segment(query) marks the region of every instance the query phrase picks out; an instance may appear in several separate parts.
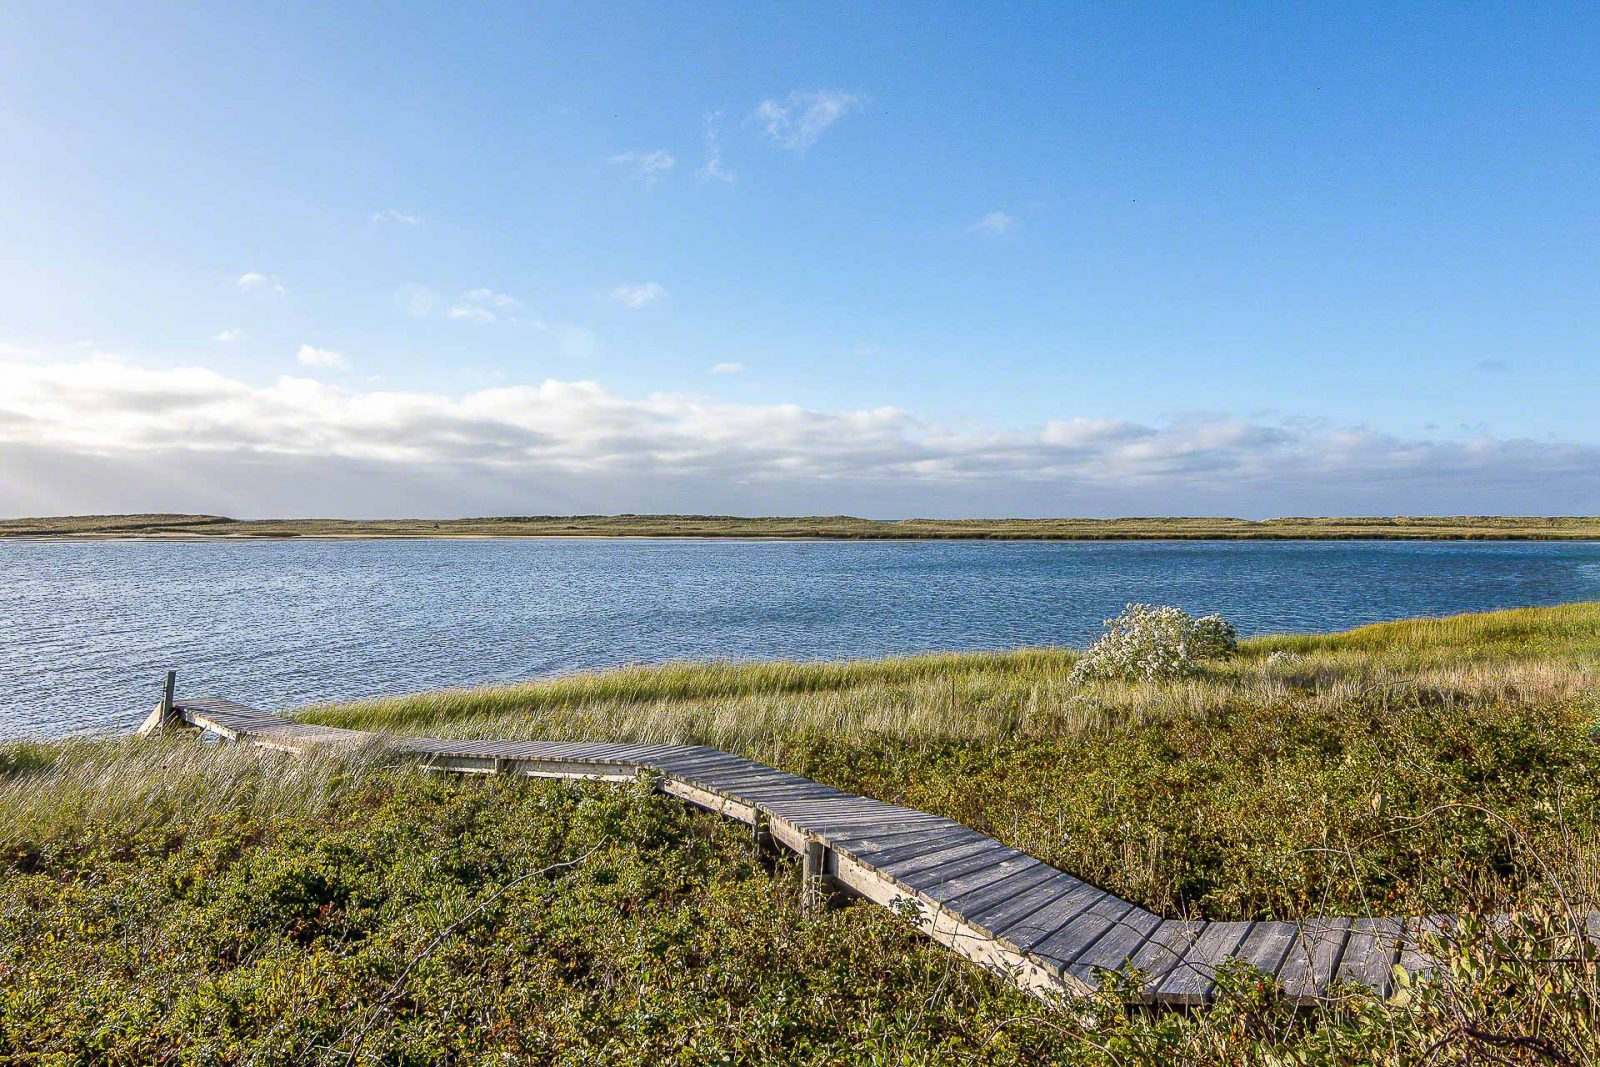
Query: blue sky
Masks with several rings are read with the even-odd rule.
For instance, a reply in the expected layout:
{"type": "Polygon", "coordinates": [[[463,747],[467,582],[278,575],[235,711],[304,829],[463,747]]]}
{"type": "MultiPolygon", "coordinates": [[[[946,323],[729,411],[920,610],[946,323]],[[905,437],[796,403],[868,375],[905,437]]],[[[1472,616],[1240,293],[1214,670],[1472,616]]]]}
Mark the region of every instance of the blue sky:
{"type": "Polygon", "coordinates": [[[990,6],[503,5],[366,7],[22,4],[0,9],[0,347],[0,512],[184,509],[239,513],[439,514],[563,510],[855,511],[868,514],[1600,511],[1595,356],[1600,337],[1600,91],[1595,8],[1526,5],[990,6]]]}

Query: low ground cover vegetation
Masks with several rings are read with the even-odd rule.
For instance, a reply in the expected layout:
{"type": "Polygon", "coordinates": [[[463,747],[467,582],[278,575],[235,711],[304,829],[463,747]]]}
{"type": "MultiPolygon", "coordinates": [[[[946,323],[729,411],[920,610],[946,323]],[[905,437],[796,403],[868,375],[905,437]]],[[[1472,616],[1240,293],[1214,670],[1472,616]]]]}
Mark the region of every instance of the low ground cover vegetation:
{"type": "Polygon", "coordinates": [[[1316,1011],[1294,1011],[1254,974],[1229,975],[1223,999],[1205,1012],[1152,1014],[1125,1005],[1115,980],[1090,1005],[1044,1006],[923,940],[890,911],[868,906],[807,914],[787,860],[768,871],[737,826],[632,787],[434,777],[362,753],[304,761],[179,739],[15,745],[0,750],[0,1062],[427,1063],[446,1061],[604,1063],[1578,1063],[1596,1061],[1594,963],[1564,922],[1595,904],[1600,778],[1600,604],[1373,626],[1335,636],[1252,639],[1176,681],[1075,678],[1076,652],[1050,649],[844,664],[677,665],[311,710],[306,718],[374,729],[450,735],[667,740],[713,744],[856,791],[952,816],[1165,914],[1227,919],[1524,911],[1520,926],[1470,926],[1442,977],[1402,989],[1390,1003],[1356,993],[1316,1011]]]}

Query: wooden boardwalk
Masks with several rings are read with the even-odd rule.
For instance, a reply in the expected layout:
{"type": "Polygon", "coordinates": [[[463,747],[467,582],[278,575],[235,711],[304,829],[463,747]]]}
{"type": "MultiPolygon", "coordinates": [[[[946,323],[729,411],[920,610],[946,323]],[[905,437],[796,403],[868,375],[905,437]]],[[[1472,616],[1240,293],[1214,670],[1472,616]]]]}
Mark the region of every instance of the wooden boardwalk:
{"type": "Polygon", "coordinates": [[[1196,1006],[1212,998],[1218,966],[1234,957],[1279,977],[1289,997],[1304,1003],[1324,998],[1338,982],[1356,982],[1387,995],[1396,963],[1416,972],[1431,966],[1422,939],[1441,919],[1333,918],[1296,922],[1214,922],[1165,919],[949,819],[855,795],[715,749],[684,745],[477,741],[398,737],[299,723],[221,699],[172,700],[170,694],[141,732],[188,725],[228,739],[298,754],[325,745],[375,744],[443,771],[624,781],[656,774],[661,791],[752,826],[755,834],[800,853],[810,895],[844,891],[918,917],[921,930],[951,950],[1042,996],[1092,992],[1100,971],[1130,964],[1148,976],[1143,995],[1150,1004],[1196,1006]]]}

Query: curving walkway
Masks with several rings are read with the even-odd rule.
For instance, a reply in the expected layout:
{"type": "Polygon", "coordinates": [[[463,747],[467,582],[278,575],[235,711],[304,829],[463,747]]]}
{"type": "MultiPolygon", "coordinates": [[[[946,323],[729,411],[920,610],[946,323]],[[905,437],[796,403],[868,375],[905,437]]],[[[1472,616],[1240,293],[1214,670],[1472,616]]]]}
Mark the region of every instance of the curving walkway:
{"type": "Polygon", "coordinates": [[[1294,922],[1210,922],[1165,919],[951,820],[849,793],[712,748],[683,745],[475,741],[398,737],[300,723],[221,699],[192,699],[160,705],[140,733],[188,725],[224,738],[296,754],[323,745],[374,744],[440,770],[625,781],[654,772],[662,791],[752,826],[758,843],[768,838],[801,854],[809,899],[837,890],[858,895],[918,919],[921,930],[959,954],[1042,996],[1088,993],[1097,985],[1097,971],[1131,965],[1148,975],[1143,996],[1152,1004],[1192,1007],[1213,996],[1217,967],[1236,957],[1278,977],[1290,997],[1303,1002],[1325,997],[1338,982],[1357,982],[1387,995],[1396,963],[1412,971],[1428,970],[1431,962],[1421,947],[1424,931],[1438,931],[1448,919],[1332,918],[1294,922]]]}

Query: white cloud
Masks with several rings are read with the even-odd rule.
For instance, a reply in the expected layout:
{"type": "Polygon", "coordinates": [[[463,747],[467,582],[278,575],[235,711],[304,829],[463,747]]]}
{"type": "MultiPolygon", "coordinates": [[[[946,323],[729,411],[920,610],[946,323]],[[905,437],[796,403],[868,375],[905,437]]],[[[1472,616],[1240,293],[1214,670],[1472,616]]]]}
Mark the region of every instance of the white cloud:
{"type": "Polygon", "coordinates": [[[802,152],[811,147],[829,127],[860,102],[860,96],[839,90],[817,90],[808,92],[794,91],[782,100],[766,99],[756,108],[753,117],[776,144],[792,151],[802,152]]]}
{"type": "Polygon", "coordinates": [[[242,339],[245,335],[243,330],[239,328],[226,328],[213,335],[212,340],[219,343],[228,344],[234,343],[242,339]]]}
{"type": "Polygon", "coordinates": [[[713,365],[710,369],[713,374],[733,374],[743,372],[745,368],[743,364],[739,362],[721,362],[713,365]]]}
{"type": "Polygon", "coordinates": [[[987,213],[967,229],[969,233],[987,236],[997,236],[1006,234],[1013,231],[1017,227],[1017,222],[1014,217],[1003,211],[996,210],[987,213]]]}
{"type": "Polygon", "coordinates": [[[237,281],[237,286],[241,291],[249,293],[269,293],[282,295],[287,294],[288,290],[276,276],[251,271],[241,275],[237,281]]]}
{"type": "Polygon", "coordinates": [[[390,222],[408,226],[416,226],[422,222],[421,215],[391,208],[373,213],[368,217],[370,221],[375,223],[390,222]]]}
{"type": "Polygon", "coordinates": [[[297,362],[309,367],[324,369],[345,369],[349,366],[346,358],[342,353],[330,349],[320,348],[309,345],[301,345],[297,353],[297,362]]]}
{"type": "Polygon", "coordinates": [[[635,177],[648,183],[654,181],[659,174],[673,168],[676,163],[675,157],[663,149],[645,152],[626,152],[609,157],[609,163],[626,166],[633,171],[635,177]]]}
{"type": "Polygon", "coordinates": [[[610,298],[629,307],[636,309],[667,296],[666,288],[655,282],[633,283],[620,285],[611,291],[610,298]]]}
{"type": "Polygon", "coordinates": [[[737,404],[684,395],[620,396],[593,382],[552,380],[454,394],[351,388],[291,375],[259,385],[197,367],[150,369],[106,356],[0,359],[0,479],[9,509],[61,514],[156,506],[189,510],[264,510],[321,479],[342,489],[332,504],[347,513],[404,512],[425,488],[437,510],[514,510],[534,492],[560,510],[866,510],[874,513],[1195,514],[1571,513],[1600,492],[1600,445],[1493,438],[1414,439],[1354,428],[1213,418],[1158,424],[1065,417],[1031,430],[959,429],[923,420],[892,406],[830,413],[793,404],[737,404]]]}
{"type": "Polygon", "coordinates": [[[697,172],[697,176],[703,181],[733,182],[738,178],[736,174],[725,169],[722,165],[719,131],[722,113],[719,111],[706,114],[704,140],[706,158],[704,163],[697,172]]]}
{"type": "Polygon", "coordinates": [[[484,323],[497,321],[506,313],[522,307],[522,302],[515,297],[486,288],[477,288],[463,293],[457,302],[447,310],[446,315],[451,319],[484,323]]]}

